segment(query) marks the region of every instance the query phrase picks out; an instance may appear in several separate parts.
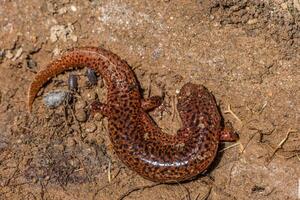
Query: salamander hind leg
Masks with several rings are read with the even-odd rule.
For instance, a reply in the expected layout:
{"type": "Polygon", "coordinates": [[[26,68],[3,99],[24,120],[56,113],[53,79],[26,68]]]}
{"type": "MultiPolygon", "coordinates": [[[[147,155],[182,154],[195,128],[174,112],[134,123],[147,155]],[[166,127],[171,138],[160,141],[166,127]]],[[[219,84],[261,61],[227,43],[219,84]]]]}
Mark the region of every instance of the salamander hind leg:
{"type": "Polygon", "coordinates": [[[163,98],[164,97],[156,96],[152,96],[152,97],[145,99],[142,100],[142,105],[141,105],[144,111],[150,111],[158,107],[162,104],[163,98]]]}
{"type": "Polygon", "coordinates": [[[91,104],[90,108],[91,106],[91,112],[93,116],[95,113],[99,113],[103,115],[104,117],[108,117],[109,113],[109,111],[110,111],[108,106],[106,104],[102,103],[99,101],[95,101],[91,104]]]}

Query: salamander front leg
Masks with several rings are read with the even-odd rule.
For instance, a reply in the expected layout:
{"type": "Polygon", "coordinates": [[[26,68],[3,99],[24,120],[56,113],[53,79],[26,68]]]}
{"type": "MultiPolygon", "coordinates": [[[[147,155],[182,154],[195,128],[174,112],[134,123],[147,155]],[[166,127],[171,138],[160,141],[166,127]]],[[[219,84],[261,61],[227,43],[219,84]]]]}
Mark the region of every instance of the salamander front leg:
{"type": "Polygon", "coordinates": [[[157,96],[152,96],[152,97],[145,99],[142,100],[142,105],[141,105],[144,111],[150,111],[158,107],[162,104],[163,100],[163,97],[157,96]]]}
{"type": "Polygon", "coordinates": [[[231,124],[230,123],[226,123],[224,128],[220,133],[220,141],[223,142],[234,142],[238,140],[239,139],[239,135],[235,132],[231,124]]]}

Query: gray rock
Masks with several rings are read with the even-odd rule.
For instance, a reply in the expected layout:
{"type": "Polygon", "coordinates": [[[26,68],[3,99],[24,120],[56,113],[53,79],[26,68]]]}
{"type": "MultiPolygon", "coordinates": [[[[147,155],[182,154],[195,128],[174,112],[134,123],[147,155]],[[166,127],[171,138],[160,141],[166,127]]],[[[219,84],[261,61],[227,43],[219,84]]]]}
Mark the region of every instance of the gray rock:
{"type": "Polygon", "coordinates": [[[50,92],[46,94],[43,98],[44,103],[47,107],[51,108],[55,108],[59,106],[66,98],[68,94],[68,92],[64,91],[52,91],[54,92],[50,92]]]}

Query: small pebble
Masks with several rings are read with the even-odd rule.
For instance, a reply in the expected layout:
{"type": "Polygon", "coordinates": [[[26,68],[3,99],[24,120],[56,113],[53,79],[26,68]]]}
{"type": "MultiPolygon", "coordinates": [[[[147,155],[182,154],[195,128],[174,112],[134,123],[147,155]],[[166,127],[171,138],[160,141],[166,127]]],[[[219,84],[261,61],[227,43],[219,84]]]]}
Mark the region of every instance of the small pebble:
{"type": "Polygon", "coordinates": [[[47,107],[51,108],[55,108],[62,104],[62,103],[65,99],[67,95],[67,92],[63,91],[52,91],[54,92],[50,92],[46,94],[43,98],[44,103],[47,107]]]}
{"type": "Polygon", "coordinates": [[[65,7],[63,7],[58,10],[58,14],[61,15],[67,13],[67,8],[65,7]]]}
{"type": "MultiPolygon", "coordinates": [[[[98,144],[105,144],[105,140],[101,137],[97,137],[98,144]]],[[[105,146],[104,147],[105,149],[105,146]]]]}
{"type": "Polygon", "coordinates": [[[96,100],[98,96],[96,92],[92,91],[91,91],[85,90],[87,91],[84,91],[82,95],[85,100],[90,101],[96,100]]]}
{"type": "Polygon", "coordinates": [[[76,12],[77,10],[76,6],[72,5],[70,7],[73,12],[76,12]]]}
{"type": "Polygon", "coordinates": [[[67,147],[70,147],[68,148],[73,147],[76,145],[76,140],[70,137],[67,139],[67,144],[66,142],[67,147]]]}
{"type": "Polygon", "coordinates": [[[56,47],[57,48],[54,48],[53,52],[52,50],[53,56],[58,56],[60,54],[61,50],[60,49],[56,47]]]}
{"type": "Polygon", "coordinates": [[[54,143],[53,148],[61,152],[63,152],[65,148],[64,145],[60,144],[55,144],[54,143]]]}
{"type": "Polygon", "coordinates": [[[83,122],[87,121],[87,114],[82,108],[81,110],[77,110],[75,114],[76,118],[79,122],[83,122]]]}
{"type": "Polygon", "coordinates": [[[91,133],[95,132],[97,128],[96,124],[92,123],[87,123],[86,126],[85,130],[87,133],[91,133]]]}
{"type": "Polygon", "coordinates": [[[31,58],[27,59],[27,60],[26,64],[27,62],[27,67],[31,69],[35,68],[37,66],[37,62],[33,60],[31,58]]]}
{"type": "Polygon", "coordinates": [[[12,54],[11,50],[7,50],[5,54],[6,58],[10,59],[13,58],[14,55],[12,54]]]}
{"type": "Polygon", "coordinates": [[[0,50],[0,64],[2,62],[5,56],[5,51],[4,50],[0,50]]]}
{"type": "MultiPolygon", "coordinates": [[[[7,148],[8,146],[8,142],[2,141],[0,139],[0,151],[1,151],[7,148]]],[[[18,143],[18,142],[17,141],[17,143],[18,143]]]]}
{"type": "Polygon", "coordinates": [[[32,181],[35,185],[38,181],[38,180],[35,176],[32,180],[32,181]]]}
{"type": "Polygon", "coordinates": [[[247,24],[252,25],[252,24],[256,24],[258,21],[259,20],[255,18],[253,19],[248,20],[247,24]]]}
{"type": "Polygon", "coordinates": [[[300,0],[294,0],[293,3],[294,3],[294,7],[300,12],[300,0]]]}
{"type": "Polygon", "coordinates": [[[288,5],[287,2],[285,2],[281,4],[281,8],[284,10],[287,10],[288,9],[288,5]]]}
{"type": "Polygon", "coordinates": [[[79,110],[83,109],[87,106],[87,102],[85,101],[80,100],[76,102],[75,105],[75,110],[79,110]]]}
{"type": "MultiPolygon", "coordinates": [[[[76,133],[80,132],[80,128],[79,124],[75,123],[76,124],[72,124],[70,128],[71,129],[73,130],[73,133],[78,134],[76,133]]],[[[76,116],[75,115],[75,117],[76,117],[76,116]]]]}
{"type": "Polygon", "coordinates": [[[155,61],[156,60],[160,58],[162,53],[162,49],[159,47],[155,49],[154,50],[152,53],[152,57],[155,61]]]}
{"type": "Polygon", "coordinates": [[[99,121],[99,122],[103,120],[104,117],[103,116],[101,113],[98,112],[93,115],[93,120],[98,121],[99,121]]]}
{"type": "Polygon", "coordinates": [[[21,48],[19,48],[16,52],[15,56],[11,59],[14,61],[19,58],[22,54],[23,53],[23,49],[21,48]]]}

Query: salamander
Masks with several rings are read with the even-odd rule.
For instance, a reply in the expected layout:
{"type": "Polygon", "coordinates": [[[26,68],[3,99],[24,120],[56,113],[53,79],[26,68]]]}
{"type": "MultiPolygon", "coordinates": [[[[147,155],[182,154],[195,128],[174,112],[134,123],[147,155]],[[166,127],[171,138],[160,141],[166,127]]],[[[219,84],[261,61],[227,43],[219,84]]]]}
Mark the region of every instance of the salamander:
{"type": "Polygon", "coordinates": [[[135,74],[129,65],[117,55],[103,48],[91,47],[73,48],[59,58],[55,60],[44,69],[37,73],[29,88],[28,103],[28,108],[31,112],[34,100],[39,90],[53,77],[67,70],[89,67],[97,72],[105,81],[108,93],[106,102],[95,101],[91,105],[92,112],[99,112],[108,119],[108,132],[114,151],[122,162],[129,168],[145,178],[157,182],[177,182],[191,179],[207,169],[214,159],[217,153],[219,143],[222,141],[235,141],[239,138],[236,132],[224,126],[222,122],[222,118],[213,95],[202,85],[190,83],[184,84],[177,96],[178,101],[177,106],[178,113],[182,122],[182,127],[178,130],[176,134],[167,134],[162,131],[148,114],[149,111],[154,109],[162,103],[162,98],[158,96],[153,96],[147,99],[142,97],[140,90],[140,86],[135,74]]]}

